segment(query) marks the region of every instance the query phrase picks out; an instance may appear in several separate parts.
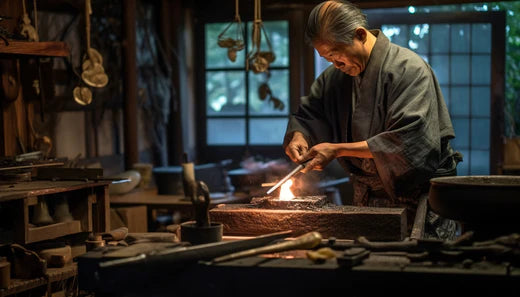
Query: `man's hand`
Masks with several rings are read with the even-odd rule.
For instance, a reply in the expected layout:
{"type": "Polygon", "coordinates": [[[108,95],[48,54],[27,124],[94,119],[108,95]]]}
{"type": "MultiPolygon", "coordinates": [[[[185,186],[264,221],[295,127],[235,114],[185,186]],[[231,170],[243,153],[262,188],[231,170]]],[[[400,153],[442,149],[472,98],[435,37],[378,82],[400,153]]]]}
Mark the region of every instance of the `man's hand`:
{"type": "Polygon", "coordinates": [[[336,144],[330,143],[321,143],[314,146],[304,155],[302,157],[303,160],[310,160],[305,167],[301,172],[305,173],[311,170],[316,170],[320,171],[324,169],[329,163],[337,157],[337,151],[336,144]]]}
{"type": "Polygon", "coordinates": [[[308,144],[303,135],[301,132],[296,131],[293,135],[292,139],[286,147],[285,152],[290,158],[293,162],[298,163],[305,160],[306,159],[302,159],[302,156],[307,153],[308,149],[308,144]]]}

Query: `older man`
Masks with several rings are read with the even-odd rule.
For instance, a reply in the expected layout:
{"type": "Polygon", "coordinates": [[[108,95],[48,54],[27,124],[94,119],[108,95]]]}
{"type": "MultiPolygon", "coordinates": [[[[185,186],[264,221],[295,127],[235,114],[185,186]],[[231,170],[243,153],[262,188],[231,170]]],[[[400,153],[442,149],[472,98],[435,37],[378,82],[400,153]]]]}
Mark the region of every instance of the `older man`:
{"type": "MultiPolygon", "coordinates": [[[[412,51],[394,44],[379,30],[368,30],[366,16],[356,7],[349,2],[337,1],[325,1],[314,8],[309,17],[306,32],[306,38],[322,57],[333,63],[314,82],[308,96],[303,97],[297,112],[292,115],[287,128],[284,144],[286,154],[295,162],[311,160],[303,171],[323,169],[335,157],[352,176],[354,189],[353,204],[363,206],[394,207],[406,207],[408,211],[408,222],[413,221],[419,195],[429,190],[429,178],[441,175],[456,175],[456,166],[462,157],[450,147],[449,140],[455,137],[448,111],[435,75],[430,66],[419,56],[412,51]]],[[[440,220],[443,225],[437,237],[454,237],[455,225],[452,221],[440,220]]]]}

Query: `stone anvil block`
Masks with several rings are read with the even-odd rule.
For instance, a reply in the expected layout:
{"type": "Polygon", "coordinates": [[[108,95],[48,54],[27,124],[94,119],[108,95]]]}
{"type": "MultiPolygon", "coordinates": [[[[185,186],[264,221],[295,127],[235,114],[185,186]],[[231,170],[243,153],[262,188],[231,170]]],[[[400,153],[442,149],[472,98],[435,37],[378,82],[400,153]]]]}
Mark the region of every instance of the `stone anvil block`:
{"type": "Polygon", "coordinates": [[[320,232],[324,238],[333,237],[340,239],[349,239],[353,240],[362,235],[372,241],[400,241],[406,237],[407,229],[406,212],[405,208],[388,208],[341,206],[328,203],[328,204],[312,207],[312,203],[306,203],[307,207],[303,208],[285,207],[283,203],[260,203],[256,202],[249,204],[224,204],[218,205],[209,211],[211,221],[223,223],[223,235],[236,236],[254,236],[286,230],[292,230],[292,236],[298,236],[308,232],[315,231],[320,232]],[[272,205],[280,205],[282,209],[273,208],[272,205]],[[269,204],[271,207],[261,207],[269,204]]]}

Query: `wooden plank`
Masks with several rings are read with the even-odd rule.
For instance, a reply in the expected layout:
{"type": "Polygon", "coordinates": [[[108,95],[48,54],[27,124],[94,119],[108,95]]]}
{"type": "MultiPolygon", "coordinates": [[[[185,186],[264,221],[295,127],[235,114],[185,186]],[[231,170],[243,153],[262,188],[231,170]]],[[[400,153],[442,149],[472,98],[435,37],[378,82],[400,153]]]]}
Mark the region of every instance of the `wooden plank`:
{"type": "Polygon", "coordinates": [[[35,242],[46,240],[68,235],[82,232],[81,225],[80,221],[75,220],[68,222],[62,222],[45,226],[28,228],[27,237],[26,243],[30,243],[35,242]]]}
{"type": "Polygon", "coordinates": [[[9,45],[7,45],[3,42],[0,43],[0,54],[6,54],[29,55],[41,56],[64,57],[68,57],[70,53],[68,46],[65,42],[48,41],[38,42],[21,41],[9,40],[9,45]]]}
{"type": "Polygon", "coordinates": [[[82,189],[96,187],[102,187],[106,186],[108,188],[109,181],[30,181],[26,182],[19,182],[0,187],[0,202],[26,198],[32,196],[38,196],[72,191],[82,189]]]}
{"type": "Polygon", "coordinates": [[[311,211],[305,210],[255,209],[248,205],[227,204],[218,206],[209,211],[211,221],[223,223],[224,227],[224,235],[257,235],[275,232],[281,230],[293,230],[292,236],[298,236],[308,232],[316,231],[321,233],[323,237],[334,237],[340,239],[355,239],[362,235],[371,240],[388,241],[404,240],[407,231],[406,212],[405,208],[385,208],[342,206],[333,206],[325,207],[319,210],[311,211]]]}

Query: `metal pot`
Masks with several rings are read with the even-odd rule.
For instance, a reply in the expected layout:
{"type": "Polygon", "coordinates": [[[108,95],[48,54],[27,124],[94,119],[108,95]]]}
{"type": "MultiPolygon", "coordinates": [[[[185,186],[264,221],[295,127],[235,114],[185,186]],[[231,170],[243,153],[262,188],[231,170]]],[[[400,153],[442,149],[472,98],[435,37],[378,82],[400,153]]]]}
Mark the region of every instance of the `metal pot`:
{"type": "Polygon", "coordinates": [[[431,209],[435,212],[444,217],[464,222],[475,223],[517,223],[520,212],[520,176],[490,175],[486,176],[452,176],[432,178],[430,182],[429,198],[428,199],[431,209]]]}

